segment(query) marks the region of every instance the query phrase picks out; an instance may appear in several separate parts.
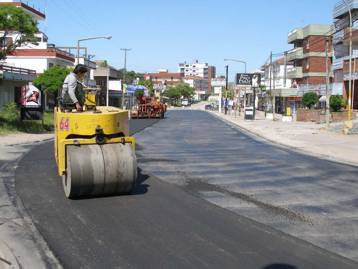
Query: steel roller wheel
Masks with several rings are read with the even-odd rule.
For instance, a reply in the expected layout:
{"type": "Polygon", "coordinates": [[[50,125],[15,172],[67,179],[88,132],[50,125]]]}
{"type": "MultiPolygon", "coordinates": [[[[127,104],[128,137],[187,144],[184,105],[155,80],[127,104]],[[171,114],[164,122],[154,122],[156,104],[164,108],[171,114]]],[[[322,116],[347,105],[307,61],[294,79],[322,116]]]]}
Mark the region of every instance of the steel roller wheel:
{"type": "Polygon", "coordinates": [[[96,196],[120,194],[125,194],[129,193],[133,190],[137,176],[137,164],[135,155],[130,144],[125,144],[115,143],[117,144],[67,146],[66,161],[67,166],[66,173],[62,178],[65,195],[69,198],[75,198],[83,196],[96,196]]]}

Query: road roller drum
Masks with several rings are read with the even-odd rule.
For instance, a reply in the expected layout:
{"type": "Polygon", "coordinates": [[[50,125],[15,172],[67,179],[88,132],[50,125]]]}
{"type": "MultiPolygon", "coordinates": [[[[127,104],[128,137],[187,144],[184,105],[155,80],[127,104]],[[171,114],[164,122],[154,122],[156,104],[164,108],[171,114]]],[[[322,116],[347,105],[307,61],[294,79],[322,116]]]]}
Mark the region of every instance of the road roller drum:
{"type": "Polygon", "coordinates": [[[94,196],[103,195],[126,194],[132,190],[136,180],[137,172],[136,157],[130,145],[126,144],[115,143],[115,144],[94,145],[72,146],[67,147],[67,172],[62,176],[63,180],[63,186],[67,197],[94,196]]]}
{"type": "Polygon", "coordinates": [[[134,188],[137,176],[137,165],[135,153],[135,139],[129,136],[128,117],[128,111],[112,107],[98,107],[82,112],[76,112],[75,110],[65,111],[59,107],[55,107],[55,155],[58,168],[58,173],[62,178],[63,186],[66,197],[71,198],[122,194],[129,194],[134,188]]]}

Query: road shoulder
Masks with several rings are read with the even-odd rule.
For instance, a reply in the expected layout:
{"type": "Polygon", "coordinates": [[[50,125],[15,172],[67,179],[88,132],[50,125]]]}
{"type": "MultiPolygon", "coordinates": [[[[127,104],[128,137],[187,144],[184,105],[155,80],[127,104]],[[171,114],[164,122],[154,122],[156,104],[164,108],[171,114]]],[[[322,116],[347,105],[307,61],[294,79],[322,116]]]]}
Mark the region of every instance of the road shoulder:
{"type": "Polygon", "coordinates": [[[1,217],[0,234],[0,268],[62,268],[33,224],[31,219],[27,214],[23,207],[21,199],[16,195],[15,188],[15,172],[18,164],[22,158],[34,145],[38,145],[42,141],[46,141],[52,138],[53,134],[40,134],[38,135],[20,134],[5,136],[0,137],[0,213],[1,217]]]}

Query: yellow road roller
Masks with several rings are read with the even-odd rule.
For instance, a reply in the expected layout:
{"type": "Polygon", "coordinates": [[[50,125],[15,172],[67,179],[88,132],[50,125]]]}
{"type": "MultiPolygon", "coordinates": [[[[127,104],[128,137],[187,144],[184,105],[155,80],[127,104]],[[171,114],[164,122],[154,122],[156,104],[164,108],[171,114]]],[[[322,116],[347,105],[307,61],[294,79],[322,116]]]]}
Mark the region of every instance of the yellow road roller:
{"type": "Polygon", "coordinates": [[[87,90],[85,96],[84,112],[78,112],[74,109],[57,106],[54,111],[55,137],[55,156],[58,168],[58,173],[62,178],[63,187],[66,197],[72,198],[98,196],[122,194],[129,194],[134,188],[137,176],[137,163],[135,153],[135,137],[129,137],[128,111],[119,109],[115,107],[101,106],[96,106],[95,93],[87,90]]]}

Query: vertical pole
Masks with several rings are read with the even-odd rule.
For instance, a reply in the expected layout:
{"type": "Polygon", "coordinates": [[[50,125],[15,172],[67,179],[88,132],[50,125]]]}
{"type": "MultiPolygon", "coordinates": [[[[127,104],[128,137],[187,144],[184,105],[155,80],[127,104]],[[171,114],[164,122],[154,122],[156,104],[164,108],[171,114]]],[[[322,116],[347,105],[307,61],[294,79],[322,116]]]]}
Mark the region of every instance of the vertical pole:
{"type": "Polygon", "coordinates": [[[80,53],[80,40],[78,40],[77,43],[77,64],[79,64],[79,59],[80,55],[79,57],[80,53]]]}
{"type": "Polygon", "coordinates": [[[110,70],[108,66],[108,68],[106,80],[106,105],[108,108],[109,104],[109,74],[110,70]]]}
{"type": "Polygon", "coordinates": [[[326,60],[325,65],[326,63],[326,111],[325,115],[326,127],[328,130],[330,123],[330,101],[329,82],[329,59],[328,55],[329,45],[329,39],[327,36],[326,41],[325,54],[326,60]]]}
{"type": "Polygon", "coordinates": [[[123,49],[124,51],[124,64],[123,77],[123,81],[122,86],[123,84],[122,91],[122,102],[121,106],[123,110],[124,108],[125,95],[124,91],[126,80],[126,64],[127,58],[126,60],[127,56],[127,49],[123,49]]]}
{"type": "Polygon", "coordinates": [[[343,130],[345,134],[348,134],[350,129],[351,129],[353,124],[352,121],[352,112],[351,108],[352,102],[351,98],[352,82],[352,26],[353,28],[352,17],[351,8],[348,4],[346,0],[344,0],[344,2],[348,9],[349,15],[349,29],[350,27],[349,36],[349,78],[348,107],[348,119],[346,122],[343,130]]]}
{"type": "Polygon", "coordinates": [[[226,70],[226,83],[225,87],[226,93],[225,94],[225,98],[227,98],[228,86],[228,67],[230,66],[227,65],[225,66],[226,70]]]}
{"type": "Polygon", "coordinates": [[[287,51],[285,51],[284,54],[284,80],[283,84],[284,88],[286,88],[287,82],[287,51]]]}

